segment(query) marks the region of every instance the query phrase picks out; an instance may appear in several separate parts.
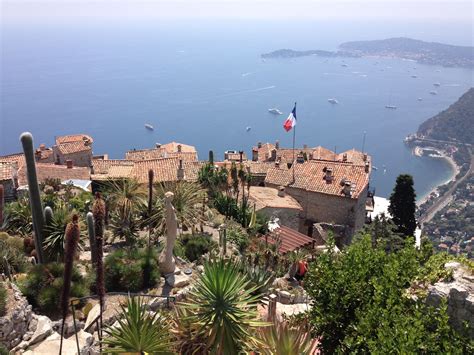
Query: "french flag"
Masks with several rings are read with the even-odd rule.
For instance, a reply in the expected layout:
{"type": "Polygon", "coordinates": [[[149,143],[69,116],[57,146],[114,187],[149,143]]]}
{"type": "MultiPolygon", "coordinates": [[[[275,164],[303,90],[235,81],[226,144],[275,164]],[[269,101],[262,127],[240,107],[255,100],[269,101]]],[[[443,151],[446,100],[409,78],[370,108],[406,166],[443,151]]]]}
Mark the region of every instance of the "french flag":
{"type": "Polygon", "coordinates": [[[283,127],[287,132],[291,130],[296,124],[297,119],[296,118],[296,102],[295,105],[292,111],[288,117],[285,121],[283,127]]]}

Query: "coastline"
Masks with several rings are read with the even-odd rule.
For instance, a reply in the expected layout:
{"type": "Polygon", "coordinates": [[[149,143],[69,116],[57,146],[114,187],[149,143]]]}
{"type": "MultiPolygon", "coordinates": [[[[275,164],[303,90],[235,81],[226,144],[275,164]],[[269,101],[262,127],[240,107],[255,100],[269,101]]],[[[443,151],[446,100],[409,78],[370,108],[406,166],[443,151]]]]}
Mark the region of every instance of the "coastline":
{"type": "MultiPolygon", "coordinates": [[[[443,159],[447,161],[450,166],[451,170],[451,174],[449,178],[435,186],[429,191],[418,199],[417,199],[416,203],[418,207],[428,201],[432,193],[436,193],[438,190],[438,188],[455,180],[456,176],[460,173],[460,167],[456,163],[453,158],[440,149],[435,149],[438,153],[440,157],[430,157],[436,159],[443,159]]],[[[416,146],[413,151],[415,152],[414,155],[421,156],[417,154],[422,147],[416,146]]],[[[432,149],[434,148],[429,148],[432,149]]]]}

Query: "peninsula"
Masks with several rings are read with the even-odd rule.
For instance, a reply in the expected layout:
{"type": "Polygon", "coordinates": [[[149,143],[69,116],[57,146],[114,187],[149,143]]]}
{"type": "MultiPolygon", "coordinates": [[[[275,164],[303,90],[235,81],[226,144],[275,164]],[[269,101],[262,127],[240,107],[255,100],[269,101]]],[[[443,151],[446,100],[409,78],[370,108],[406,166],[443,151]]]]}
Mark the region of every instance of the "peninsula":
{"type": "Polygon", "coordinates": [[[449,67],[461,67],[474,68],[474,47],[470,46],[462,46],[452,45],[434,42],[427,42],[409,38],[401,37],[380,40],[360,41],[355,41],[342,43],[337,51],[313,50],[304,50],[280,49],[268,53],[262,54],[262,58],[290,58],[306,56],[335,57],[363,57],[376,56],[383,57],[398,58],[416,61],[423,64],[438,65],[449,67]]]}

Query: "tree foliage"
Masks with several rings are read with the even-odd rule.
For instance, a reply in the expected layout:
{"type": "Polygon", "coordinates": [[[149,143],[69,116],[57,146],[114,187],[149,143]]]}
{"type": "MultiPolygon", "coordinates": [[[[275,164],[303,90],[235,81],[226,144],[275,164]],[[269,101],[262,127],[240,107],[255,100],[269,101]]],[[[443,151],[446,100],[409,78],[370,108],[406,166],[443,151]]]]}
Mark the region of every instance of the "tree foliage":
{"type": "Polygon", "coordinates": [[[388,209],[399,232],[406,236],[413,236],[416,228],[416,220],[415,216],[416,210],[416,196],[413,185],[414,185],[413,179],[411,175],[404,174],[397,176],[396,184],[393,192],[390,197],[390,204],[388,209]]]}
{"type": "Polygon", "coordinates": [[[320,338],[320,346],[325,352],[392,353],[445,353],[472,352],[473,344],[464,339],[449,326],[446,307],[436,309],[428,306],[421,300],[409,297],[406,291],[414,280],[426,273],[430,256],[415,249],[412,240],[407,241],[407,246],[397,252],[387,253],[383,245],[373,248],[371,239],[369,234],[354,243],[341,253],[337,254],[330,247],[328,252],[320,256],[310,270],[304,286],[313,300],[313,307],[310,313],[310,320],[314,334],[320,338]]]}

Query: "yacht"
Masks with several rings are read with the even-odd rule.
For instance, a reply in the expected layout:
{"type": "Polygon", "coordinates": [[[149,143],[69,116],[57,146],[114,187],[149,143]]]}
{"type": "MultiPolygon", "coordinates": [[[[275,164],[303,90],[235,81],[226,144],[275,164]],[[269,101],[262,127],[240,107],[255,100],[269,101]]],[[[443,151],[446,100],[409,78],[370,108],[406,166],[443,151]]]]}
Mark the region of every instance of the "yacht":
{"type": "Polygon", "coordinates": [[[150,124],[146,123],[148,124],[145,124],[145,128],[151,131],[155,130],[154,129],[154,127],[150,124]]]}
{"type": "Polygon", "coordinates": [[[333,98],[329,98],[327,101],[332,104],[337,104],[339,103],[337,99],[333,98]]]}
{"type": "Polygon", "coordinates": [[[390,109],[397,109],[397,106],[393,105],[385,105],[385,108],[390,109]]]}
{"type": "Polygon", "coordinates": [[[342,67],[348,67],[348,65],[346,64],[341,64],[342,67]]]}
{"type": "Polygon", "coordinates": [[[270,108],[272,109],[268,109],[269,113],[271,113],[277,115],[282,115],[283,113],[283,112],[276,108],[270,108]]]}
{"type": "Polygon", "coordinates": [[[248,127],[247,125],[246,130],[248,133],[251,129],[251,127],[249,126],[248,127]]]}
{"type": "Polygon", "coordinates": [[[416,100],[420,101],[424,100],[420,97],[416,100]]]}

